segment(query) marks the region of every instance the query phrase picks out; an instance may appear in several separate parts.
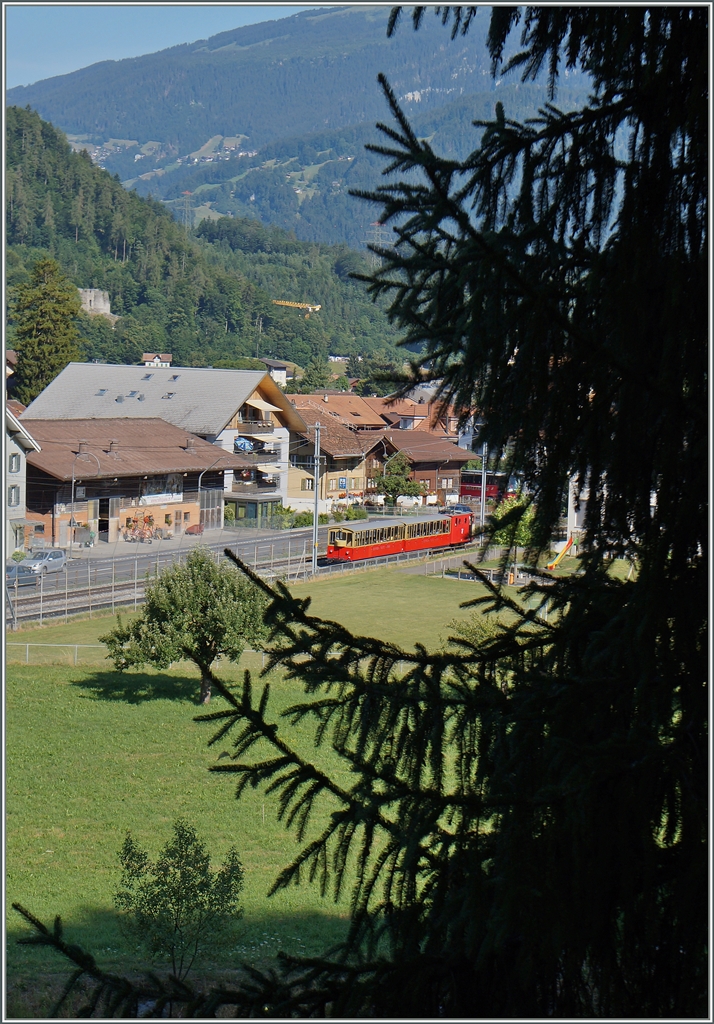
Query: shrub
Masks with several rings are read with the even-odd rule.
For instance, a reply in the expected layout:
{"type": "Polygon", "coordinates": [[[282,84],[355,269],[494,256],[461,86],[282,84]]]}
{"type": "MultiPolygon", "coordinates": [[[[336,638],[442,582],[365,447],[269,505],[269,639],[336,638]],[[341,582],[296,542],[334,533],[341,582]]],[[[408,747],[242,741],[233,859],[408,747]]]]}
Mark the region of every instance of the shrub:
{"type": "Polygon", "coordinates": [[[210,871],[210,856],[194,828],[181,818],[173,826],[173,836],[162,849],[155,863],[150,860],[147,853],[138,847],[128,831],[120,855],[122,870],[121,887],[114,895],[115,907],[125,913],[123,925],[155,959],[169,959],[174,977],[182,981],[200,956],[214,946],[218,938],[243,916],[238,902],[243,886],[243,869],[236,850],[231,847],[221,868],[214,872],[210,871]]]}
{"type": "Polygon", "coordinates": [[[355,506],[350,506],[347,510],[346,515],[346,519],[351,521],[354,520],[363,520],[368,519],[368,512],[363,508],[355,506]]]}
{"type": "Polygon", "coordinates": [[[306,511],[296,514],[292,524],[292,528],[296,528],[310,526],[313,524],[313,513],[306,511]]]}
{"type": "Polygon", "coordinates": [[[224,522],[229,522],[231,523],[235,521],[235,509],[233,505],[227,504],[224,507],[224,522]]]}
{"type": "Polygon", "coordinates": [[[12,555],[12,560],[16,562],[20,562],[24,560],[26,556],[25,552],[21,550],[16,550],[12,555]]]}

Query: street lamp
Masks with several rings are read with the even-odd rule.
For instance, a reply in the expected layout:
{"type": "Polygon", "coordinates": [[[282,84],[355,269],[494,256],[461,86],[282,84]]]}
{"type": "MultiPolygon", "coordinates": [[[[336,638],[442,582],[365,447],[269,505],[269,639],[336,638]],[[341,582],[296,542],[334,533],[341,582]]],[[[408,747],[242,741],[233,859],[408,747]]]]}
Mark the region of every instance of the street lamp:
{"type": "Polygon", "coordinates": [[[86,451],[83,447],[86,442],[79,442],[79,451],[75,454],[72,465],[71,504],[71,514],[70,523],[71,535],[69,555],[70,560],[72,559],[74,544],[74,530],[76,529],[75,508],[75,465],[78,458],[82,458],[91,457],[96,461],[99,474],[101,471],[101,465],[98,457],[91,452],[86,451]]]}

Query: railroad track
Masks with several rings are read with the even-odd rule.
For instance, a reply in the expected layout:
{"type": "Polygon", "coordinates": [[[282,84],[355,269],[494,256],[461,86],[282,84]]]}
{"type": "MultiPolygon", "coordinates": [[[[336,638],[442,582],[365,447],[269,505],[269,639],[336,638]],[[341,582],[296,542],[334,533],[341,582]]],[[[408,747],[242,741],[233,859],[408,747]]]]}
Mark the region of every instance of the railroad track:
{"type": "MultiPolygon", "coordinates": [[[[156,577],[155,568],[151,575],[132,575],[127,571],[118,573],[115,567],[99,567],[95,572],[89,571],[86,583],[69,586],[65,577],[43,578],[35,588],[20,587],[6,586],[6,626],[12,629],[23,622],[52,620],[96,612],[129,607],[135,610],[144,600],[146,584],[156,577]]],[[[256,562],[246,561],[250,568],[267,580],[281,579],[291,583],[307,579],[311,576],[311,566],[307,558],[293,559],[268,559],[256,562]]],[[[424,551],[397,554],[353,563],[328,563],[323,557],[318,564],[317,575],[321,576],[367,570],[397,563],[424,560],[424,551]]],[[[459,554],[467,556],[477,549],[460,549],[459,554]]],[[[159,569],[164,568],[171,561],[160,564],[159,569]]]]}

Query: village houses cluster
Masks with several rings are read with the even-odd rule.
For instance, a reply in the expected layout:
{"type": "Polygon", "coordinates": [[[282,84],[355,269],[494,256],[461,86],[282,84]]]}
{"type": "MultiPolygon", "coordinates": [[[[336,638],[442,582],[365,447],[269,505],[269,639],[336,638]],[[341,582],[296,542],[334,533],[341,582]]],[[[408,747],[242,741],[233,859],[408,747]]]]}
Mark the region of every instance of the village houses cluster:
{"type": "Polygon", "coordinates": [[[459,500],[461,468],[473,457],[471,428],[461,429],[454,409],[440,410],[428,388],[418,388],[408,399],[368,398],[327,389],[313,394],[288,395],[284,391],[286,366],[274,360],[265,360],[266,371],[175,367],[169,353],[145,353],[142,366],[71,362],[26,409],[10,400],[5,411],[8,470],[6,541],[8,552],[42,546],[65,547],[86,537],[111,543],[132,539],[148,525],[163,538],[222,527],[225,517],[266,522],[280,507],[303,511],[315,509],[315,427],[320,424],[319,514],[356,502],[378,502],[378,478],[398,452],[407,457],[411,478],[421,485],[423,505],[440,505],[459,500]]]}

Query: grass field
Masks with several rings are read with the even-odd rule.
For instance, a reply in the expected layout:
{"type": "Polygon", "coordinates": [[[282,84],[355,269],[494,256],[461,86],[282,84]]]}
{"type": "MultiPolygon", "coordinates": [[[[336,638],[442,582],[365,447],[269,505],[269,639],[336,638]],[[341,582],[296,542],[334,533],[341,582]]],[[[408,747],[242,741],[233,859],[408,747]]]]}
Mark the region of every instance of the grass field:
{"type": "MultiPolygon", "coordinates": [[[[185,815],[207,841],[216,865],[230,845],[236,845],[246,868],[245,915],[232,944],[202,971],[225,971],[237,959],[264,961],[280,949],[308,954],[321,953],[343,935],[347,919],[347,902],[335,903],[308,884],[265,898],[270,884],[295,851],[295,839],[276,821],[272,803],[251,789],[237,804],[230,778],[206,771],[229,741],[216,750],[206,749],[212,727],[195,723],[198,673],[187,665],[165,672],[138,669],[121,675],[99,660],[95,666],[8,665],[6,692],[7,788],[6,868],[8,904],[18,900],[45,921],[60,913],[70,938],[92,950],[104,966],[131,971],[135,955],[122,936],[111,898],[119,879],[118,854],[126,829],[154,856],[166,840],[176,817],[185,815]]],[[[369,573],[297,586],[294,592],[314,598],[310,612],[343,622],[349,628],[411,647],[417,641],[433,647],[443,640],[461,602],[483,591],[476,585],[379,569],[369,573]]],[[[42,1001],[68,971],[64,961],[13,941],[28,930],[11,909],[8,918],[8,1015],[42,1015],[42,1001]]],[[[8,636],[29,643],[92,643],[114,623],[110,617],[31,630],[8,636]]],[[[274,678],[274,712],[302,697],[300,686],[274,678]]],[[[310,754],[312,738],[306,728],[292,728],[291,740],[310,754]]],[[[335,775],[344,771],[335,756],[321,750],[319,758],[335,775]]],[[[237,680],[241,666],[221,666],[220,675],[237,680]]],[[[259,668],[259,655],[246,658],[259,668]]]]}

